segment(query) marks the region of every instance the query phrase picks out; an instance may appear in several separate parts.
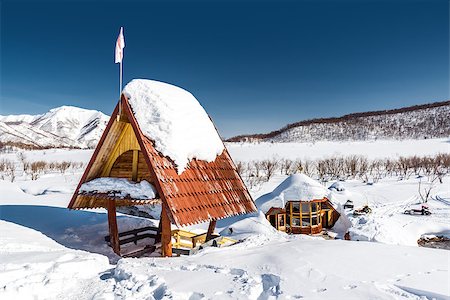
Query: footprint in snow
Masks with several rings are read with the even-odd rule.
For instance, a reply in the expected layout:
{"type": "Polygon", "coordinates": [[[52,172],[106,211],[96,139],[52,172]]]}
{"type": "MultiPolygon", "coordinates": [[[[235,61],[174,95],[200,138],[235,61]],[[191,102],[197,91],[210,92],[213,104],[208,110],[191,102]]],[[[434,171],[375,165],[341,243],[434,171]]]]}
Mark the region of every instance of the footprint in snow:
{"type": "Polygon", "coordinates": [[[354,289],[358,286],[356,285],[347,285],[342,287],[344,288],[342,289],[349,290],[354,289]]]}

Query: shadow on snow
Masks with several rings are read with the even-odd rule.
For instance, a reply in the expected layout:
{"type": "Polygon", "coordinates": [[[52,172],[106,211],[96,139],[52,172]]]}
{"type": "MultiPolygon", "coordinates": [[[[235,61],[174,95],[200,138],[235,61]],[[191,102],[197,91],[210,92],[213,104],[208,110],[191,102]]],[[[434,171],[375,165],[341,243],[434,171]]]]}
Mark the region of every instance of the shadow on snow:
{"type": "MultiPolygon", "coordinates": [[[[44,206],[24,205],[2,205],[0,208],[0,219],[30,228],[38,231],[49,237],[65,247],[97,253],[105,255],[111,258],[115,258],[115,255],[104,239],[108,232],[107,213],[77,210],[71,210],[64,208],[44,206]]],[[[134,217],[120,215],[117,217],[119,230],[122,231],[140,227],[153,225],[151,220],[134,217]]]]}

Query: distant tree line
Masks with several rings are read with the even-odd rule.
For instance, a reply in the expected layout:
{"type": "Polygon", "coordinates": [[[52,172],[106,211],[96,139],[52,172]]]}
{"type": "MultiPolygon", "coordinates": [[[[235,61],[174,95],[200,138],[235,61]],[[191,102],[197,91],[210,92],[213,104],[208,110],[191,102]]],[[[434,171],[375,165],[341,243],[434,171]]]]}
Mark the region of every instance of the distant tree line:
{"type": "Polygon", "coordinates": [[[0,160],[0,179],[4,180],[8,180],[14,182],[17,175],[24,175],[32,180],[37,180],[41,175],[51,173],[58,173],[65,174],[69,170],[75,171],[76,170],[83,169],[85,165],[83,162],[64,161],[60,162],[48,162],[40,160],[38,161],[28,161],[23,153],[21,152],[17,153],[18,162],[12,160],[6,159],[0,160]]]}
{"type": "Polygon", "coordinates": [[[254,160],[247,162],[237,161],[236,166],[237,170],[245,180],[249,188],[257,186],[263,182],[267,181],[276,174],[289,175],[297,173],[303,173],[311,177],[314,177],[321,181],[339,180],[356,179],[360,179],[364,182],[377,182],[382,178],[395,176],[401,179],[408,179],[412,176],[425,176],[431,178],[435,178],[442,183],[443,176],[450,173],[450,154],[443,153],[432,156],[418,156],[400,157],[396,159],[391,158],[370,160],[366,157],[361,155],[337,156],[314,160],[306,159],[276,159],[254,160]]]}

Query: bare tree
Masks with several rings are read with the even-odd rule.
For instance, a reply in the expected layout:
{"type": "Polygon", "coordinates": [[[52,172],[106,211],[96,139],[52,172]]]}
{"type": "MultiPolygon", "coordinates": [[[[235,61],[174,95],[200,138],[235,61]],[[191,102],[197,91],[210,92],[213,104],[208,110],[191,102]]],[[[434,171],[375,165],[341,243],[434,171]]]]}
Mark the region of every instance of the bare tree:
{"type": "Polygon", "coordinates": [[[2,180],[4,180],[8,177],[10,181],[13,182],[15,181],[15,166],[14,162],[6,159],[4,159],[0,161],[0,175],[2,180]]]}
{"type": "Polygon", "coordinates": [[[428,183],[427,185],[423,185],[422,182],[422,178],[419,179],[419,187],[418,185],[419,194],[423,203],[427,203],[427,202],[431,195],[431,191],[434,189],[436,180],[438,179],[438,176],[432,175],[434,176],[429,177],[428,179],[428,183]]]}
{"type": "Polygon", "coordinates": [[[244,171],[246,167],[246,166],[243,162],[239,161],[235,164],[236,166],[236,171],[242,176],[244,175],[244,171]]]}
{"type": "Polygon", "coordinates": [[[303,163],[301,159],[296,159],[293,163],[293,172],[296,173],[300,173],[304,172],[304,167],[303,163]]]}
{"type": "Polygon", "coordinates": [[[315,172],[314,167],[315,169],[315,164],[310,160],[309,159],[305,159],[303,162],[303,172],[308,176],[312,176],[315,172]]]}
{"type": "Polygon", "coordinates": [[[260,177],[260,173],[262,169],[262,165],[260,161],[252,161],[248,163],[250,164],[249,165],[248,169],[254,174],[251,174],[255,177],[260,177]]]}
{"type": "Polygon", "coordinates": [[[65,174],[66,170],[71,166],[71,162],[65,161],[62,162],[58,164],[57,164],[56,168],[63,174],[65,174]]]}
{"type": "Polygon", "coordinates": [[[288,159],[282,159],[280,162],[280,170],[282,175],[289,175],[293,173],[293,167],[294,163],[292,160],[288,159]]]}
{"type": "Polygon", "coordinates": [[[274,159],[268,159],[261,161],[262,168],[265,172],[267,182],[272,176],[273,176],[278,167],[278,161],[274,159]]]}

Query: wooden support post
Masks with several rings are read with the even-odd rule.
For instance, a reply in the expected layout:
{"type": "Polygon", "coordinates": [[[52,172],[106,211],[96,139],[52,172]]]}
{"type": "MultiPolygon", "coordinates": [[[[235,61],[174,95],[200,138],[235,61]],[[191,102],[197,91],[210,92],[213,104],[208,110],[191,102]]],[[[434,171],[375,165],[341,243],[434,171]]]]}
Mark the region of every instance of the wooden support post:
{"type": "Polygon", "coordinates": [[[162,229],[162,225],[161,218],[160,220],[157,231],[157,235],[155,239],[155,244],[161,242],[162,229]]]}
{"type": "Polygon", "coordinates": [[[171,257],[172,255],[171,231],[171,222],[168,216],[167,211],[164,205],[165,204],[162,204],[162,208],[160,221],[161,225],[161,246],[162,256],[165,257],[171,257]]]}
{"type": "Polygon", "coordinates": [[[216,220],[211,220],[209,224],[207,233],[206,238],[206,242],[212,239],[212,236],[214,232],[216,224],[216,220]]]}
{"type": "Polygon", "coordinates": [[[137,150],[133,150],[132,167],[132,181],[137,182],[138,176],[138,159],[139,151],[137,150]]]}
{"type": "Polygon", "coordinates": [[[107,201],[108,223],[109,227],[110,243],[113,250],[117,255],[120,255],[120,248],[118,230],[116,214],[116,209],[115,200],[109,199],[110,200],[105,200],[107,201]]]}

